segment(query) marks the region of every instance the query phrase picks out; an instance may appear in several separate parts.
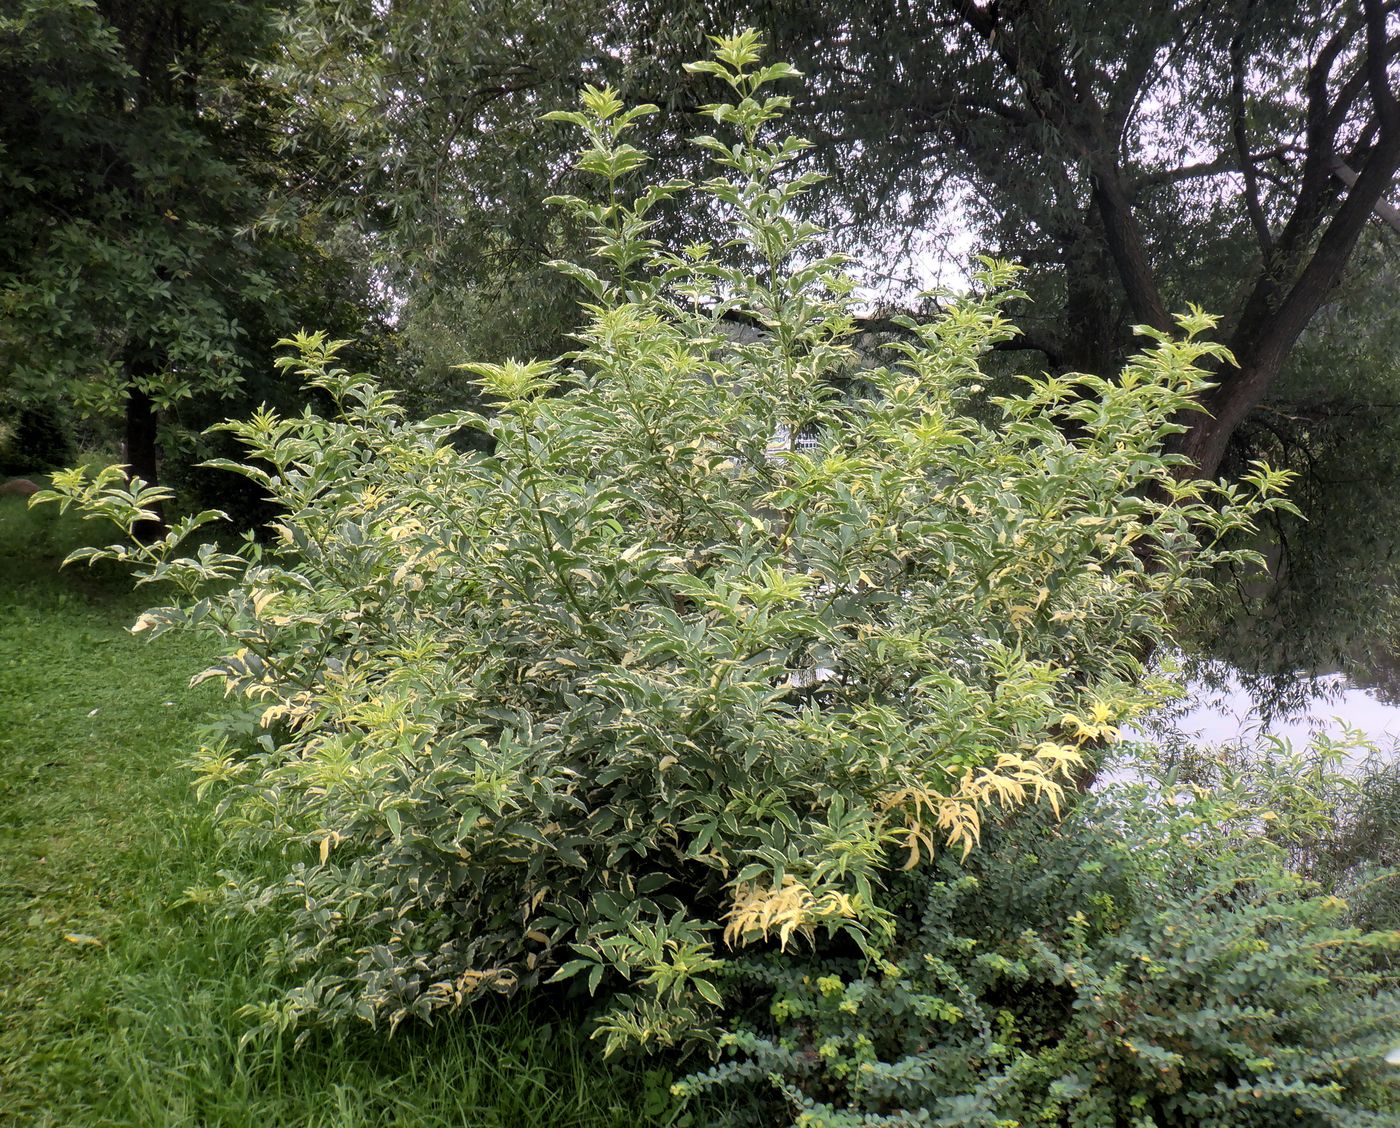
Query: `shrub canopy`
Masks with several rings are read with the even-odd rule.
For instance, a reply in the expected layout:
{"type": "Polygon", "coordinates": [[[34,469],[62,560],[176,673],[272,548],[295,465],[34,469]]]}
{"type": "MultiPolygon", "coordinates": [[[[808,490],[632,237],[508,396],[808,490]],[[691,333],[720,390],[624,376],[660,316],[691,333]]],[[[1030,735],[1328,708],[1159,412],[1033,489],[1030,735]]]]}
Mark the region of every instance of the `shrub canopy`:
{"type": "MultiPolygon", "coordinates": [[[[190,518],[159,543],[85,551],[143,564],[145,580],[172,580],[185,596],[142,617],[136,629],[196,628],[225,638],[229,653],[208,671],[242,704],[198,758],[200,790],[216,794],[228,828],[278,860],[277,877],[232,874],[225,897],[284,918],[285,940],[271,955],[290,989],[263,1012],[269,1021],[422,1016],[487,990],[573,977],[613,999],[601,1026],[612,1043],[665,1043],[703,1031],[722,995],[714,975],[733,948],[842,934],[872,952],[889,939],[886,876],[947,846],[971,850],[984,808],[1058,799],[1066,778],[1144,700],[1141,659],[1163,637],[1165,612],[1225,557],[1216,542],[1269,504],[1282,476],[1260,466],[1238,487],[1178,480],[1163,445],[1203,384],[1209,317],[1183,315],[1180,339],[1161,334],[1116,377],[1028,377],[1019,393],[985,401],[978,358],[1015,332],[999,311],[1015,271],[986,261],[975,290],[889,346],[889,364],[870,364],[855,350],[853,284],[797,212],[812,175],[792,171],[805,142],[775,133],[786,98],[767,93],[791,68],[761,64],[755,36],[740,34],[695,68],[722,79],[735,96],[704,111],[730,138],[698,137],[715,162],[713,179],[625,190],[647,159],[625,139],[649,107],[624,108],[609,90],[587,89],[580,112],[558,115],[586,134],[579,165],[607,185],[601,202],[565,199],[594,230],[597,262],[561,268],[583,288],[588,321],[574,352],[557,361],[474,366],[493,409],[410,422],[373,380],[337,366],[338,342],[300,334],[290,366],[336,405],[333,415],[262,413],[226,427],[248,448],[246,462],[221,464],[260,483],[283,512],[271,544],[179,557],[178,544],[213,514],[190,518]],[[713,244],[669,248],[652,239],[651,209],[686,192],[725,224],[713,244]],[[487,452],[453,446],[461,430],[483,433],[487,452]]],[[[59,477],[56,490],[131,529],[162,491],[118,486],[116,471],[59,477]]]]}

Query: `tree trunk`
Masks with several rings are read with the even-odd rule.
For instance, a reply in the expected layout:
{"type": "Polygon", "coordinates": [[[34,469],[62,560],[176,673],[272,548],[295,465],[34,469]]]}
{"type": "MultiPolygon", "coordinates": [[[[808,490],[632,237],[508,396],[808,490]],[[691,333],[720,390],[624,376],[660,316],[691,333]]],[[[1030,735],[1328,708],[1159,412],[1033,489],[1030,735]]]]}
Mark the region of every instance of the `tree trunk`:
{"type": "MultiPolygon", "coordinates": [[[[1106,243],[1134,316],[1141,322],[1163,331],[1172,331],[1173,321],[1166,308],[1137,223],[1117,169],[1103,166],[1092,177],[1092,200],[1101,218],[1106,243]]],[[[1109,161],[1101,157],[1101,164],[1108,167],[1109,161]]]]}
{"type": "Polygon", "coordinates": [[[1119,311],[1121,303],[1108,281],[1112,276],[1113,263],[1097,217],[1091,208],[1086,210],[1081,227],[1062,241],[1065,282],[1064,311],[1060,331],[1064,344],[1061,355],[1051,363],[1058,372],[1071,371],[1097,373],[1111,371],[1121,359],[1123,343],[1119,311]]]}
{"type": "MultiPolygon", "coordinates": [[[[149,394],[134,382],[129,383],[125,411],[124,455],[129,479],[139,478],[149,485],[158,483],[157,413],[149,394]]],[[[156,521],[142,522],[137,529],[137,535],[145,541],[160,534],[165,525],[160,507],[156,507],[157,517],[156,521]]]]}
{"type": "Polygon", "coordinates": [[[1342,277],[1360,237],[1400,167],[1400,127],[1379,142],[1330,223],[1325,227],[1314,251],[1290,288],[1285,291],[1266,273],[1249,298],[1229,345],[1241,367],[1221,370],[1219,386],[1204,398],[1209,415],[1194,415],[1178,448],[1192,460],[1197,477],[1216,477],[1233,432],[1260,401],[1281,372],[1297,340],[1342,277]]]}
{"type": "Polygon", "coordinates": [[[150,485],[158,481],[157,429],[157,415],[149,394],[134,384],[129,385],[125,411],[124,457],[129,469],[129,477],[139,477],[150,485]]]}

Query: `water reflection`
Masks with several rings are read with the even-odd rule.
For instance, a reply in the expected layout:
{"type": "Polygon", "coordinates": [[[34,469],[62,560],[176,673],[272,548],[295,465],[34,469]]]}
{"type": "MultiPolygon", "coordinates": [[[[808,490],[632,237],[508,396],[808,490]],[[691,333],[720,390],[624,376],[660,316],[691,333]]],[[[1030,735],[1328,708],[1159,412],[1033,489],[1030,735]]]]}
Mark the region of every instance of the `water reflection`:
{"type": "Polygon", "coordinates": [[[1338,738],[1346,728],[1358,730],[1366,739],[1386,751],[1400,744],[1400,706],[1389,680],[1367,679],[1364,674],[1335,673],[1264,680],[1247,678],[1225,663],[1186,663],[1180,678],[1185,688],[1184,697],[1143,720],[1136,734],[1151,740],[1214,745],[1252,743],[1271,735],[1301,748],[1318,731],[1338,738]]]}

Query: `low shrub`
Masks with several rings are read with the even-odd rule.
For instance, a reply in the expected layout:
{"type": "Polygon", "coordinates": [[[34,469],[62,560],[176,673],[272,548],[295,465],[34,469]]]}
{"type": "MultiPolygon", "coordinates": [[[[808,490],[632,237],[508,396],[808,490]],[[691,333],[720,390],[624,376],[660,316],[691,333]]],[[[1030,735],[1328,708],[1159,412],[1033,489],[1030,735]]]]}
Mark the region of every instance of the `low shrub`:
{"type": "Polygon", "coordinates": [[[1400,980],[1378,958],[1400,950],[1400,933],[1362,933],[1345,922],[1347,905],[1289,870],[1286,849],[1260,834],[1260,810],[1247,790],[1158,789],[1120,785],[1081,804],[1061,825],[1027,815],[993,831],[964,866],[948,858],[903,884],[898,939],[876,966],[854,958],[740,964],[734,974],[767,1004],[724,1037],[729,1060],[680,1084],[685,1095],[732,1088],[750,1094],[747,1109],[734,1122],[772,1125],[786,1117],[803,1128],[919,1124],[989,1128],[1039,1125],[1222,1128],[1400,1124],[1400,1071],[1383,1059],[1400,1040],[1400,980]]]}
{"type": "Polygon", "coordinates": [[[38,403],[19,408],[11,419],[0,419],[0,475],[31,473],[72,464],[75,454],[68,423],[57,405],[38,403]]]}
{"type": "MultiPolygon", "coordinates": [[[[196,760],[200,792],[214,795],[225,827],[282,864],[279,881],[236,873],[207,897],[284,922],[268,964],[286,990],[257,1012],[272,1026],[353,1018],[394,1023],[494,991],[567,978],[611,997],[599,1029],[613,1046],[703,1037],[721,1001],[726,949],[831,936],[875,953],[894,927],[884,882],[944,846],[972,849],[983,809],[1060,796],[1063,781],[1145,699],[1140,659],[1163,636],[1165,616],[1225,554],[1217,541],[1272,504],[1283,476],[1260,465],[1237,487],[1190,481],[1162,448],[1203,386],[1209,317],[1183,315],[1181,340],[1161,334],[1116,377],[1040,377],[969,415],[981,391],[979,357],[1015,332],[999,311],[1014,271],[987,261],[976,289],[929,324],[908,323],[891,359],[836,391],[855,364],[853,283],[794,212],[813,177],[785,172],[805,143],[772,134],[787,99],[765,91],[791,68],[760,65],[756,39],[744,33],[695,68],[735,93],[705,112],[738,139],[699,138],[717,173],[694,190],[674,181],[626,194],[645,157],[625,137],[649,106],[625,110],[610,91],[587,89],[581,112],[560,115],[588,137],[578,165],[608,185],[604,201],[564,200],[596,235],[597,267],[561,266],[587,294],[578,350],[559,361],[473,366],[491,409],[409,422],[388,392],[336,363],[341,343],[301,334],[287,363],[337,405],[334,416],[264,412],[227,426],[248,457],[219,464],[258,483],[281,511],[270,542],[180,556],[180,544],[217,514],[190,516],[159,540],[76,553],[125,561],[186,595],[143,616],[136,629],[212,631],[228,650],[208,671],[241,705],[196,760]],[[652,238],[652,209],[688,190],[729,223],[717,243],[669,249],[652,238]],[[479,450],[453,440],[462,428],[480,435],[479,450]],[[764,331],[735,339],[736,320],[764,331]]],[[[132,530],[164,494],[110,471],[59,475],[51,496],[132,530]]]]}
{"type": "Polygon", "coordinates": [[[1271,737],[1232,746],[1168,749],[1162,760],[1174,780],[1248,795],[1253,810],[1260,812],[1259,830],[1287,852],[1289,868],[1315,881],[1322,889],[1346,899],[1348,922],[1367,929],[1400,929],[1400,759],[1393,744],[1386,750],[1371,743],[1355,730],[1334,737],[1319,732],[1304,749],[1271,737]]]}

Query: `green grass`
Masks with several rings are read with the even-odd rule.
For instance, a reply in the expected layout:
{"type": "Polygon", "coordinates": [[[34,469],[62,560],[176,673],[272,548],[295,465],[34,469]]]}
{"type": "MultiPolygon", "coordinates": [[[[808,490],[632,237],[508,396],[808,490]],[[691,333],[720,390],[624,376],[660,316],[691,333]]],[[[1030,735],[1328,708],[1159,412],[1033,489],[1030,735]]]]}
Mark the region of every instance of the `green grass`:
{"type": "Polygon", "coordinates": [[[64,551],[103,531],[0,496],[0,1123],[33,1125],[430,1126],[639,1126],[671,1122],[666,1074],[633,1065],[605,1065],[582,1036],[580,1021],[516,999],[390,1037],[367,1029],[315,1036],[305,1045],[240,1041],[248,1026],[236,1011],[259,993],[258,947],[266,922],[220,919],[181,901],[184,889],[211,884],[220,866],[220,841],[205,810],[194,801],[183,764],[219,691],[185,687],[205,654],[199,640],[167,637],[150,644],[125,632],[144,603],[120,575],[56,569],[64,551]]]}

